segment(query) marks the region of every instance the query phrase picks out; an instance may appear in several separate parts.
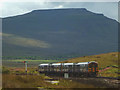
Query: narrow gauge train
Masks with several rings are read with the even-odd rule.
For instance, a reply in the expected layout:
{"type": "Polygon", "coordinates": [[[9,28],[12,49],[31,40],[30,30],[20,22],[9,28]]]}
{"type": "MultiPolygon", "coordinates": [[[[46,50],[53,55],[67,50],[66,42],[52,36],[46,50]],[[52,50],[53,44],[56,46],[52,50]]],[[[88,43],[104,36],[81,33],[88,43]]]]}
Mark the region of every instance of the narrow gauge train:
{"type": "Polygon", "coordinates": [[[98,63],[94,61],[90,61],[92,62],[87,62],[73,63],[57,63],[43,64],[39,64],[38,69],[39,73],[44,73],[46,75],[51,75],[60,76],[64,76],[65,73],[68,73],[69,77],[73,77],[88,76],[96,76],[98,73],[98,63]]]}

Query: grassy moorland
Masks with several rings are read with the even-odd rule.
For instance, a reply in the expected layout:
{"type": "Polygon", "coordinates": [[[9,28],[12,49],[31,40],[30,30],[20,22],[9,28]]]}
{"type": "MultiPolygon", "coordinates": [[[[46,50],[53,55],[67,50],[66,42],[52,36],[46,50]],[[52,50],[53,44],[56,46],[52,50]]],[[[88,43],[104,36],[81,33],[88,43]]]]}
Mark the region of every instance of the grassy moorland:
{"type": "MultiPolygon", "coordinates": [[[[5,88],[94,88],[98,87],[91,84],[80,83],[70,80],[66,80],[61,78],[59,81],[59,84],[53,84],[49,82],[47,82],[44,80],[49,78],[51,77],[48,77],[43,74],[39,74],[37,70],[37,67],[39,63],[45,63],[56,62],[58,61],[46,60],[27,60],[28,62],[28,71],[26,76],[24,65],[25,64],[21,62],[25,60],[4,60],[3,62],[2,75],[2,87],[5,88]]],[[[99,72],[98,76],[113,77],[118,77],[120,72],[119,70],[118,72],[118,53],[116,52],[112,52],[114,53],[100,54],[101,55],[86,56],[77,58],[73,58],[66,61],[61,61],[64,62],[70,62],[74,63],[81,62],[94,61],[98,62],[99,66],[99,72]]]]}
{"type": "Polygon", "coordinates": [[[116,52],[114,52],[110,53],[102,54],[98,55],[86,56],[75,58],[74,58],[64,61],[61,62],[66,63],[64,62],[68,63],[72,63],[85,62],[94,61],[98,62],[99,66],[99,70],[100,70],[99,74],[100,76],[113,77],[118,77],[118,74],[120,76],[119,74],[120,72],[118,69],[118,54],[120,53],[116,52]]]}
{"type": "Polygon", "coordinates": [[[62,78],[60,79],[58,84],[53,84],[49,82],[46,82],[45,79],[49,79],[51,77],[48,77],[43,74],[39,74],[36,70],[38,68],[28,68],[27,76],[25,73],[24,68],[11,68],[13,67],[9,68],[3,67],[2,83],[2,88],[93,88],[96,86],[84,84],[75,82],[76,81],[62,79],[62,78]]]}

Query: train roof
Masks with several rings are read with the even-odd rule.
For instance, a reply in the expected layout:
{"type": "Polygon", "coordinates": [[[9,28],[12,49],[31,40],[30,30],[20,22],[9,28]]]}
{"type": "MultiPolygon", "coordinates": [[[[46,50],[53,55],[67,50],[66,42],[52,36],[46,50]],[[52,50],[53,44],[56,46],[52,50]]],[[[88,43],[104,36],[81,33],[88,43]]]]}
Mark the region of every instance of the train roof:
{"type": "Polygon", "coordinates": [[[76,65],[87,64],[89,64],[89,62],[79,62],[81,63],[77,63],[76,65]]]}
{"type": "Polygon", "coordinates": [[[62,65],[60,64],[67,65],[73,65],[73,63],[54,63],[51,65],[62,65]]]}
{"type": "MultiPolygon", "coordinates": [[[[55,66],[56,65],[62,65],[60,64],[65,65],[75,65],[73,64],[78,65],[85,64],[94,63],[98,63],[94,61],[89,61],[91,62],[85,62],[73,63],[54,63],[50,64],[55,66]]],[[[49,64],[50,63],[47,63],[43,64],[39,64],[39,66],[48,66],[49,64]]]]}
{"type": "Polygon", "coordinates": [[[61,63],[54,63],[51,65],[61,65],[61,63]]]}
{"type": "Polygon", "coordinates": [[[39,64],[39,66],[48,66],[50,64],[47,63],[45,64],[39,64]]]}
{"type": "Polygon", "coordinates": [[[64,63],[64,65],[73,65],[75,63],[64,63]]]}
{"type": "Polygon", "coordinates": [[[91,62],[81,62],[76,64],[76,65],[85,64],[94,63],[98,63],[94,61],[89,61],[91,62]]]}

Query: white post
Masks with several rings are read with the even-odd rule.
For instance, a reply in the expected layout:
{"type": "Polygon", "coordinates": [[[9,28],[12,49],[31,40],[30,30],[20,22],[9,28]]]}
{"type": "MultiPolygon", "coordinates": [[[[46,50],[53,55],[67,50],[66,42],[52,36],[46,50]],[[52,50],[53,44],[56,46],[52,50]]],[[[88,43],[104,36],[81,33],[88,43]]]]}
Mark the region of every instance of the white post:
{"type": "Polygon", "coordinates": [[[69,74],[68,73],[64,73],[64,78],[69,78],[69,74]]]}
{"type": "Polygon", "coordinates": [[[25,69],[27,74],[27,61],[25,64],[25,69]]]}

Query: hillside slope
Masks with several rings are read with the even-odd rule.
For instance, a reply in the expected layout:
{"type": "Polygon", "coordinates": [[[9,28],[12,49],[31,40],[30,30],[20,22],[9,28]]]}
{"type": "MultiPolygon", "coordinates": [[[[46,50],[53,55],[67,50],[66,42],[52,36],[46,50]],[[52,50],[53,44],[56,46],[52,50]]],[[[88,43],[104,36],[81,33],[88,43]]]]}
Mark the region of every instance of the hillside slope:
{"type": "Polygon", "coordinates": [[[100,68],[104,68],[108,66],[110,66],[117,65],[118,67],[118,52],[114,52],[110,53],[107,53],[98,55],[86,56],[81,57],[77,58],[73,58],[62,62],[70,62],[74,63],[83,62],[87,62],[94,61],[98,62],[98,64],[100,68]]]}
{"type": "Polygon", "coordinates": [[[3,28],[2,32],[4,33],[3,38],[3,53],[2,51],[3,56],[47,56],[76,55],[83,56],[112,52],[116,52],[118,48],[118,22],[112,19],[108,18],[102,14],[100,14],[94,13],[89,11],[84,8],[79,8],[77,9],[60,9],[40,10],[35,10],[29,13],[23,14],[25,15],[20,15],[12,17],[3,18],[2,20],[3,24],[3,28]]]}

